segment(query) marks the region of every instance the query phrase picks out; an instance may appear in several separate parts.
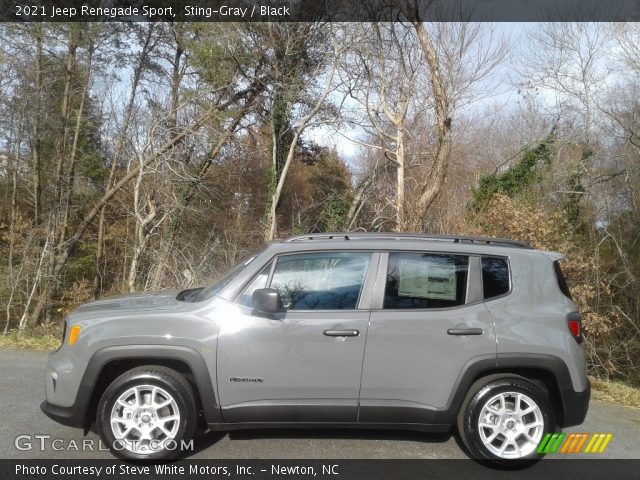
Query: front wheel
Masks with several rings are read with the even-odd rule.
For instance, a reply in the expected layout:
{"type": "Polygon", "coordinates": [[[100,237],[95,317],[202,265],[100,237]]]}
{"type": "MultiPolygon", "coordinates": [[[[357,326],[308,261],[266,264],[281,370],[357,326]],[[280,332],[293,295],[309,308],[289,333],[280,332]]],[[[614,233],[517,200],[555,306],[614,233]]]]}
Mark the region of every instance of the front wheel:
{"type": "Polygon", "coordinates": [[[459,433],[473,457],[501,465],[526,466],[542,457],[537,452],[537,448],[545,433],[553,431],[555,426],[553,411],[547,393],[535,384],[521,377],[512,376],[491,380],[486,383],[480,382],[469,394],[460,413],[458,424],[459,433]]]}
{"type": "Polygon", "coordinates": [[[197,417],[196,406],[193,391],[189,383],[178,373],[166,367],[150,366],[135,368],[123,374],[114,380],[105,391],[99,403],[96,417],[99,431],[102,439],[115,455],[128,459],[162,459],[171,458],[181,451],[193,434],[197,417]]]}

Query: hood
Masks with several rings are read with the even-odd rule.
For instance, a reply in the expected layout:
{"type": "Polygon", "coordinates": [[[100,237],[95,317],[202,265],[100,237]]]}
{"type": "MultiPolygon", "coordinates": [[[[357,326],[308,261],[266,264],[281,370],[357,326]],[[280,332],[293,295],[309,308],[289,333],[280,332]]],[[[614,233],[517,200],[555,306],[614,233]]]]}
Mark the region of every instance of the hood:
{"type": "Polygon", "coordinates": [[[71,315],[80,314],[111,313],[118,314],[124,312],[128,312],[152,310],[156,311],[161,310],[171,310],[176,309],[185,304],[176,299],[177,291],[163,291],[161,292],[147,292],[143,293],[113,296],[102,299],[82,305],[75,310],[71,315]]]}

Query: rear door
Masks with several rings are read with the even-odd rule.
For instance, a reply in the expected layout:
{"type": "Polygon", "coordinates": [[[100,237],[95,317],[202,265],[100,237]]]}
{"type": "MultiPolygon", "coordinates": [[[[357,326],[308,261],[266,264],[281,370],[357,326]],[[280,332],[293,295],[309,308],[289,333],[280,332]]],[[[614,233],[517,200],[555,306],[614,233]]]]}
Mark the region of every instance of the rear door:
{"type": "Polygon", "coordinates": [[[373,285],[380,254],[369,252],[334,252],[330,251],[280,255],[264,268],[236,299],[235,313],[220,321],[218,356],[218,387],[224,420],[230,422],[356,422],[362,365],[372,289],[366,286],[373,285]],[[271,317],[261,315],[251,308],[251,295],[254,289],[266,287],[276,288],[282,297],[283,311],[271,317]]]}
{"type": "Polygon", "coordinates": [[[482,286],[479,257],[470,255],[417,252],[390,252],[382,254],[371,315],[363,369],[359,422],[433,423],[437,411],[447,407],[457,380],[466,363],[475,358],[496,358],[495,330],[492,320],[482,300],[482,286]]]}

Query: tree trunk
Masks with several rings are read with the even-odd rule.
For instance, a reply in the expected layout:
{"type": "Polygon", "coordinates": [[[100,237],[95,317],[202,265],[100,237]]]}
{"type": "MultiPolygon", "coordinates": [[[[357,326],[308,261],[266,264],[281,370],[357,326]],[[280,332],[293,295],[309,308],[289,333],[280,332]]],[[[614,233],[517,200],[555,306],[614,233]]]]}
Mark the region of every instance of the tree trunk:
{"type": "Polygon", "coordinates": [[[296,129],[292,140],[289,146],[288,154],[279,177],[275,191],[270,199],[271,203],[265,230],[265,240],[270,241],[275,238],[277,227],[277,209],[286,179],[288,171],[294,157],[295,149],[302,134],[308,126],[311,121],[317,114],[324,103],[332,87],[333,81],[337,66],[337,58],[334,57],[332,68],[325,89],[310,112],[306,116],[301,119],[300,123],[296,129]]]}
{"type": "MultiPolygon", "coordinates": [[[[128,101],[118,138],[112,159],[108,178],[106,184],[105,190],[109,189],[113,183],[118,162],[121,155],[135,104],[135,99],[142,74],[146,64],[148,56],[152,49],[151,41],[154,29],[154,24],[149,24],[147,35],[134,72],[128,101]]],[[[104,206],[100,211],[98,225],[98,234],[96,248],[96,273],[94,277],[93,285],[94,297],[97,298],[102,289],[101,277],[101,272],[104,249],[104,242],[106,209],[104,206]]]]}
{"type": "Polygon", "coordinates": [[[135,292],[138,274],[138,266],[143,253],[145,251],[149,236],[152,230],[148,228],[155,218],[157,212],[154,201],[148,196],[146,203],[146,208],[140,204],[140,197],[144,172],[144,167],[142,166],[139,171],[138,176],[134,185],[134,206],[135,228],[134,243],[131,262],[128,277],[128,286],[129,292],[135,292]]]}
{"type": "Polygon", "coordinates": [[[32,167],[33,186],[34,208],[34,225],[39,225],[41,217],[41,155],[40,130],[42,95],[43,44],[42,43],[42,23],[36,23],[34,27],[37,31],[36,36],[36,54],[35,77],[35,111],[32,117],[31,132],[31,145],[32,167]]]}
{"type": "MultiPolygon", "coordinates": [[[[3,334],[7,333],[10,324],[11,316],[11,306],[15,289],[16,288],[13,269],[13,263],[15,239],[15,227],[17,204],[17,158],[13,161],[9,160],[9,170],[11,173],[11,188],[9,236],[8,269],[8,273],[9,283],[11,287],[11,292],[6,307],[6,322],[3,334]]],[[[18,141],[16,151],[19,156],[20,151],[20,141],[18,141]]]]}
{"type": "Polygon", "coordinates": [[[267,225],[266,238],[269,242],[275,238],[277,227],[277,207],[279,203],[288,171],[293,159],[295,150],[301,134],[306,125],[301,125],[296,131],[290,145],[287,157],[281,173],[274,193],[271,198],[271,202],[267,225]]]}
{"type": "Polygon", "coordinates": [[[180,23],[176,23],[174,26],[174,30],[176,46],[171,66],[172,70],[171,81],[171,105],[169,129],[169,134],[174,135],[178,125],[178,110],[180,99],[180,86],[182,82],[182,74],[183,64],[182,60],[184,53],[184,49],[183,45],[184,39],[184,31],[183,33],[184,24],[180,23]]]}
{"type": "Polygon", "coordinates": [[[52,317],[50,300],[53,296],[53,291],[56,287],[58,279],[53,274],[56,264],[56,252],[59,246],[63,244],[64,239],[60,237],[63,211],[63,203],[62,199],[63,191],[68,180],[64,175],[70,119],[70,100],[72,92],[72,86],[76,71],[77,61],[76,55],[79,38],[79,28],[77,24],[69,24],[67,54],[64,65],[65,71],[65,80],[61,106],[61,123],[60,136],[56,153],[57,157],[55,175],[54,196],[52,204],[52,213],[50,217],[48,236],[52,242],[48,262],[48,270],[44,287],[32,316],[32,320],[34,324],[38,323],[43,312],[45,313],[44,322],[49,323],[52,317]]]}
{"type": "MultiPolygon", "coordinates": [[[[434,97],[437,137],[437,144],[431,168],[428,175],[418,187],[418,198],[414,217],[412,221],[412,228],[417,231],[421,230],[428,210],[437,197],[441,190],[445,180],[451,147],[451,119],[449,115],[449,104],[437,54],[431,39],[422,22],[418,19],[412,23],[415,30],[425,59],[429,68],[429,77],[434,97]]],[[[407,2],[401,0],[401,6],[407,11],[407,2]]]]}
{"type": "Polygon", "coordinates": [[[46,259],[48,255],[48,250],[50,246],[49,242],[49,238],[47,238],[43,247],[38,264],[33,284],[26,303],[20,320],[18,326],[19,331],[21,331],[26,327],[29,317],[28,313],[37,289],[41,282],[43,264],[46,259]]]}
{"type": "Polygon", "coordinates": [[[367,190],[373,182],[377,174],[385,169],[384,164],[377,164],[359,183],[356,188],[356,192],[350,206],[346,219],[347,230],[351,230],[354,226],[358,215],[365,202],[365,195],[367,190]]]}
{"type": "Polygon", "coordinates": [[[91,83],[92,63],[94,51],[93,43],[91,43],[88,50],[87,67],[86,73],[87,77],[81,96],[79,105],[77,110],[76,121],[69,159],[67,180],[62,190],[62,205],[63,203],[62,222],[59,237],[61,244],[65,241],[69,224],[69,216],[71,204],[71,196],[73,191],[75,179],[75,168],[78,152],[78,145],[82,123],[84,116],[84,110],[91,83]]]}
{"type": "Polygon", "coordinates": [[[405,162],[404,139],[404,134],[402,128],[398,128],[396,136],[396,156],[395,154],[397,179],[395,204],[396,210],[396,232],[402,232],[405,227],[405,214],[404,210],[405,200],[405,162]]]}

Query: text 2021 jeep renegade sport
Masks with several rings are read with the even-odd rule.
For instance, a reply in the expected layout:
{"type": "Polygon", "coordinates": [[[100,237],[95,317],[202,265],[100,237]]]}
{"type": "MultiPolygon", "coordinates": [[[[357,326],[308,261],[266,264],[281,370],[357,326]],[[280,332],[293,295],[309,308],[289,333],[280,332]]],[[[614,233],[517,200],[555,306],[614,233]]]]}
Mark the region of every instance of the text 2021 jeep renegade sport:
{"type": "Polygon", "coordinates": [[[62,346],[50,355],[46,371],[46,400],[40,407],[49,417],[68,425],[86,428],[95,420],[103,441],[120,457],[155,460],[175,454],[182,440],[188,441],[200,422],[212,430],[297,426],[383,428],[446,431],[454,424],[472,457],[501,463],[537,459],[537,446],[545,433],[582,423],[586,415],[590,394],[581,342],[580,314],[571,299],[558,264],[563,255],[533,249],[519,242],[499,239],[388,234],[343,233],[303,236],[275,242],[234,268],[218,282],[205,288],[108,298],[83,305],[66,318],[62,346]]]}

